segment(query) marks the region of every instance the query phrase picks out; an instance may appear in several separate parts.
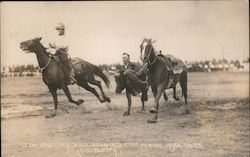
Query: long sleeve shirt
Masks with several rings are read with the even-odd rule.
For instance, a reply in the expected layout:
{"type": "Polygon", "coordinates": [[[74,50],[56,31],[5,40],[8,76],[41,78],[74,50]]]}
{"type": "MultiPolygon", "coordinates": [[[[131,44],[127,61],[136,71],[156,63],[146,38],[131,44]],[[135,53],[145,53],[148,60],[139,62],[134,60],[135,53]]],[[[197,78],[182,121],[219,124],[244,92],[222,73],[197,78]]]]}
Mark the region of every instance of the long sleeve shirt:
{"type": "Polygon", "coordinates": [[[69,48],[69,43],[68,39],[66,35],[57,35],[53,42],[54,43],[51,43],[53,47],[55,47],[56,50],[65,50],[63,51],[67,52],[69,48]]]}

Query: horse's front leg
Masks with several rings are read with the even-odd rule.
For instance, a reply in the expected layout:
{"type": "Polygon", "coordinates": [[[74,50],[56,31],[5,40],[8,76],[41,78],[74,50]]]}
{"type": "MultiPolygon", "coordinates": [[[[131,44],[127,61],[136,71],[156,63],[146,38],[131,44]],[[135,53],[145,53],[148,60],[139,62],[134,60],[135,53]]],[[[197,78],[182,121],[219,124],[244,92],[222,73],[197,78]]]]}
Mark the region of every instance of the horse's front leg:
{"type": "Polygon", "coordinates": [[[70,92],[67,86],[66,85],[62,88],[69,101],[70,102],[74,103],[78,105],[82,104],[84,101],[83,99],[80,99],[76,101],[72,99],[70,92]]]}
{"type": "Polygon", "coordinates": [[[162,84],[157,85],[156,92],[154,95],[154,101],[156,106],[155,109],[155,117],[152,119],[148,120],[148,123],[156,123],[158,118],[159,101],[159,100],[161,96],[164,91],[165,87],[165,84],[164,83],[160,83],[162,84]]]}
{"type": "Polygon", "coordinates": [[[131,95],[127,89],[126,90],[126,94],[128,102],[128,108],[126,112],[125,111],[124,116],[126,116],[130,115],[130,110],[132,102],[131,101],[131,95]]]}
{"type": "Polygon", "coordinates": [[[49,89],[52,95],[54,102],[54,113],[47,115],[46,114],[46,118],[51,118],[56,116],[57,110],[58,101],[57,96],[57,92],[56,94],[57,90],[58,89],[51,87],[48,86],[49,89]]]}

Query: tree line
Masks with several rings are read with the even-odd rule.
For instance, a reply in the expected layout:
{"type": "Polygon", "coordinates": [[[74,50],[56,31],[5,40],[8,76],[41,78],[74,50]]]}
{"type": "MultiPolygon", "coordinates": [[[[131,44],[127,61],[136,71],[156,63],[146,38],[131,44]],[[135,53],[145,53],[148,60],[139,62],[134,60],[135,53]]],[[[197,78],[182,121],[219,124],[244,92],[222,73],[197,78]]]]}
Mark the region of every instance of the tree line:
{"type": "Polygon", "coordinates": [[[29,64],[27,65],[19,65],[7,66],[3,66],[1,70],[3,71],[1,72],[16,72],[21,73],[26,71],[29,72],[35,72],[40,70],[41,69],[37,66],[32,65],[34,64],[29,64]]]}
{"type": "MultiPolygon", "coordinates": [[[[206,71],[206,68],[215,68],[215,69],[219,67],[219,65],[232,65],[236,68],[242,68],[243,65],[241,64],[243,63],[238,60],[231,60],[229,61],[225,59],[221,59],[217,60],[215,59],[211,59],[213,60],[197,61],[193,61],[191,62],[185,61],[185,63],[187,66],[189,71],[194,71],[192,72],[201,71],[206,71]]],[[[41,72],[39,67],[38,65],[36,66],[32,64],[27,64],[29,65],[18,65],[8,66],[4,66],[1,68],[1,72],[20,73],[25,72],[29,72],[33,73],[39,71],[37,72],[41,72]]],[[[111,71],[116,69],[120,69],[122,65],[122,63],[116,63],[112,64],[102,64],[98,65],[99,68],[104,71],[111,71]]],[[[243,62],[244,63],[248,63],[250,62],[249,57],[243,62]]]]}
{"type": "MultiPolygon", "coordinates": [[[[245,61],[241,62],[240,61],[236,59],[237,60],[229,60],[231,61],[224,59],[220,59],[216,60],[216,59],[201,61],[192,61],[190,62],[186,61],[184,62],[188,69],[188,71],[193,72],[205,72],[209,69],[212,71],[228,70],[229,68],[233,68],[237,69],[244,68],[243,63],[249,63],[250,61],[249,56],[245,61]]],[[[114,64],[102,64],[98,66],[103,70],[108,71],[116,69],[121,69],[119,68],[123,65],[121,63],[118,63],[114,64]]]]}

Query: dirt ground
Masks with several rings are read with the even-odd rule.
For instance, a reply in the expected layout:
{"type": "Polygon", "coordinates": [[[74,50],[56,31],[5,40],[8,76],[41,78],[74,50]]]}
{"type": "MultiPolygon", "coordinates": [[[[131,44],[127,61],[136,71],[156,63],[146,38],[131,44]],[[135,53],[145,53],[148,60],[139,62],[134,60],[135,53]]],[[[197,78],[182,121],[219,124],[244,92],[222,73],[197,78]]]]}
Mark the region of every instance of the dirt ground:
{"type": "MultiPolygon", "coordinates": [[[[2,148],[2,157],[53,157],[58,156],[62,157],[105,156],[123,157],[132,156],[146,157],[159,156],[172,156],[170,157],[191,156],[207,157],[216,156],[236,156],[247,157],[250,155],[249,98],[249,73],[189,73],[188,86],[188,100],[191,110],[191,114],[183,114],[184,100],[176,101],[172,98],[172,91],[168,90],[169,101],[165,103],[162,97],[161,99],[158,124],[147,124],[147,120],[153,117],[153,114],[149,113],[149,109],[154,106],[152,93],[149,91],[149,100],[146,104],[147,112],[140,112],[141,105],[139,96],[132,98],[132,102],[131,115],[127,117],[122,116],[127,108],[127,102],[124,92],[119,95],[115,93],[115,83],[112,75],[110,78],[112,87],[109,89],[105,88],[105,92],[111,99],[111,103],[99,103],[94,95],[76,86],[71,86],[70,88],[73,98],[78,99],[82,98],[86,101],[79,106],[69,103],[62,91],[58,92],[59,98],[58,113],[56,117],[52,118],[45,118],[45,115],[53,111],[53,100],[47,88],[43,83],[41,78],[3,78],[1,81],[1,106],[2,148]]],[[[181,95],[180,86],[177,90],[178,95],[181,95]]]]}

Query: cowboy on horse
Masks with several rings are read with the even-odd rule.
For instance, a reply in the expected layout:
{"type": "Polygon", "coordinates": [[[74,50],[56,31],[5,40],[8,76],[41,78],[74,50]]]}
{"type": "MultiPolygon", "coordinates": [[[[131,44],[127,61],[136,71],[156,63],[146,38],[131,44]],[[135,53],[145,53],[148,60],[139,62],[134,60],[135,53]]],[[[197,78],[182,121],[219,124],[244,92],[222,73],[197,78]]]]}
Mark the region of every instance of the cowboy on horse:
{"type": "Polygon", "coordinates": [[[66,77],[66,83],[68,84],[72,84],[76,83],[76,81],[74,77],[74,71],[72,66],[70,62],[70,59],[68,55],[69,46],[68,45],[67,37],[65,34],[65,27],[63,23],[59,23],[55,28],[58,32],[58,35],[52,43],[49,43],[49,47],[53,49],[55,49],[55,55],[54,53],[55,59],[56,57],[63,67],[63,69],[62,67],[64,73],[66,77]]]}

